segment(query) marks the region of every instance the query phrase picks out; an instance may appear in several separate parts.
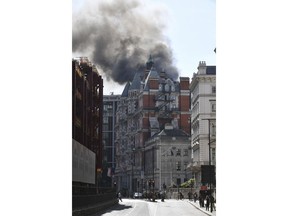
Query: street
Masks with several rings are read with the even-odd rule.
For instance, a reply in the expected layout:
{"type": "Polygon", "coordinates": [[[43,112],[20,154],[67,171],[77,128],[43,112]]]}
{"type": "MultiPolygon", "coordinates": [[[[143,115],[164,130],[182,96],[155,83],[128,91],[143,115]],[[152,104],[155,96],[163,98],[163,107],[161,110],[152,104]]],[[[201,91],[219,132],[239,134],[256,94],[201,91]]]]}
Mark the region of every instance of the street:
{"type": "Polygon", "coordinates": [[[90,216],[101,216],[99,215],[108,216],[119,216],[117,215],[126,216],[173,216],[177,215],[186,216],[206,216],[208,215],[196,208],[185,200],[176,200],[172,199],[161,202],[160,200],[156,200],[156,202],[152,202],[144,200],[122,199],[123,202],[120,201],[118,205],[115,206],[100,214],[94,214],[90,216]]]}

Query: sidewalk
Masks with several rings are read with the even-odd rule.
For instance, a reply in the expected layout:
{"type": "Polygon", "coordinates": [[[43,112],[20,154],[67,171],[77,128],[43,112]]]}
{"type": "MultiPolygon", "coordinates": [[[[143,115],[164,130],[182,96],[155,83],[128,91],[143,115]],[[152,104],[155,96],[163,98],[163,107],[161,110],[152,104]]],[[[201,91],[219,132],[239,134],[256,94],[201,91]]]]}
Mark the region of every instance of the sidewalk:
{"type": "MultiPolygon", "coordinates": [[[[205,213],[210,216],[216,216],[216,211],[213,210],[212,214],[210,211],[206,211],[206,208],[204,207],[200,207],[198,199],[195,203],[192,199],[191,201],[187,199],[184,200],[188,202],[189,202],[189,203],[197,208],[201,211],[205,213]]],[[[217,211],[217,208],[216,209],[217,211]]]]}

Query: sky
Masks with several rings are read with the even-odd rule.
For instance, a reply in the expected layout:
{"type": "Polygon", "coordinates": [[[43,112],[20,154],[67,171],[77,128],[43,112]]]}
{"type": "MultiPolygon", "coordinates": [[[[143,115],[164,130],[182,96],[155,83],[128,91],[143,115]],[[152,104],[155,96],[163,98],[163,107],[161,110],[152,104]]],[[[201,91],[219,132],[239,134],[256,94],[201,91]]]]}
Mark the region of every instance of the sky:
{"type": "MultiPolygon", "coordinates": [[[[179,76],[191,78],[194,72],[197,72],[199,61],[206,61],[206,65],[216,65],[216,55],[214,51],[216,47],[216,7],[215,0],[182,0],[181,2],[173,0],[147,0],[140,2],[144,4],[147,11],[152,10],[155,8],[162,10],[163,14],[161,14],[165,24],[165,27],[162,32],[171,47],[173,54],[173,63],[178,70],[179,76]]],[[[121,94],[125,85],[120,85],[114,82],[108,82],[104,77],[104,94],[110,94],[112,91],[115,94],[121,94]]],[[[73,0],[73,14],[76,12],[81,11],[89,1],[85,0],[73,0]]],[[[77,57],[80,55],[85,55],[85,52],[74,52],[72,57],[77,57]]],[[[150,19],[148,15],[146,19],[150,19]]],[[[76,28],[74,24],[72,28],[76,28]]]]}

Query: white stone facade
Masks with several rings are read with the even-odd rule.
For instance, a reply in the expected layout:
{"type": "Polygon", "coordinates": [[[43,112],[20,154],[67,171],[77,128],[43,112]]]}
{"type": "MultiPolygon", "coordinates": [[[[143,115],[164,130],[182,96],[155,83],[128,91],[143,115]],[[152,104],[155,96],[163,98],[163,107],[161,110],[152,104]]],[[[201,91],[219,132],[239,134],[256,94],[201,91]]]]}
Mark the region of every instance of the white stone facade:
{"type": "Polygon", "coordinates": [[[209,123],[210,125],[210,165],[216,165],[216,66],[206,66],[206,62],[200,62],[198,68],[198,72],[193,74],[193,77],[190,85],[191,95],[191,141],[192,153],[191,155],[192,163],[189,165],[196,180],[196,187],[200,188],[201,184],[201,165],[209,165],[209,123]]]}

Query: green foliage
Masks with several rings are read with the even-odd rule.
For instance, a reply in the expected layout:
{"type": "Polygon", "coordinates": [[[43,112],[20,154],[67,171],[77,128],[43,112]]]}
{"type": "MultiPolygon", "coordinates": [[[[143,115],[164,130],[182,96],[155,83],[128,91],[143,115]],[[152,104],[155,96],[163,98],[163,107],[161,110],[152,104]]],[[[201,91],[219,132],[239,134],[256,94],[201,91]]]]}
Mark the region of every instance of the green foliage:
{"type": "Polygon", "coordinates": [[[181,188],[188,188],[192,186],[193,187],[195,180],[196,179],[191,179],[193,178],[189,179],[189,180],[185,182],[180,185],[181,188]]]}

